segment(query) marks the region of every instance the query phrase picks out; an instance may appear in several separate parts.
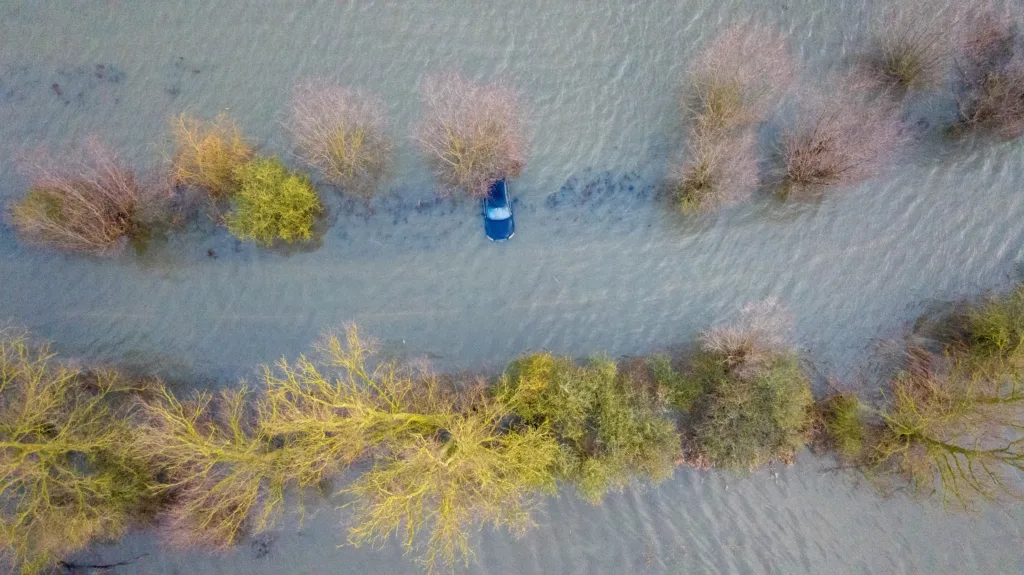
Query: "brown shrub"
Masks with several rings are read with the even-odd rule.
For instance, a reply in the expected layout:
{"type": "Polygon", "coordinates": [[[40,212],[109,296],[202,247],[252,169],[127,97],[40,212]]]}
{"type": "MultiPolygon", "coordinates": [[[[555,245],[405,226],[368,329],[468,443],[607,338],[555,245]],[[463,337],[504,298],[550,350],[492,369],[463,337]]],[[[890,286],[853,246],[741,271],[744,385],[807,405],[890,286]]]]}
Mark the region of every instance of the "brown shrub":
{"type": "Polygon", "coordinates": [[[202,189],[215,199],[230,197],[238,190],[238,183],[234,175],[237,168],[247,162],[253,156],[253,148],[244,138],[238,126],[225,114],[221,114],[211,121],[206,121],[183,114],[171,120],[172,135],[175,147],[175,151],[171,164],[173,179],[179,184],[202,189]]]}
{"type": "Polygon", "coordinates": [[[713,137],[701,137],[698,133],[692,136],[696,141],[690,143],[685,157],[669,168],[669,182],[672,198],[681,211],[689,213],[710,211],[720,206],[738,203],[751,197],[758,184],[757,150],[754,131],[748,129],[732,134],[713,137]]]}
{"type": "Polygon", "coordinates": [[[793,80],[795,68],[788,44],[779,32],[771,27],[756,25],[738,25],[728,28],[703,48],[689,68],[689,86],[683,96],[684,114],[694,123],[693,130],[708,138],[715,133],[762,122],[793,80]]]}
{"type": "Polygon", "coordinates": [[[1005,5],[989,0],[977,0],[971,3],[973,9],[965,15],[958,28],[957,69],[961,78],[956,89],[960,115],[957,130],[979,129],[1009,140],[1014,139],[1024,134],[1024,58],[1021,54],[1017,20],[1005,5]]]}
{"type": "Polygon", "coordinates": [[[460,189],[472,196],[485,196],[490,185],[496,180],[518,176],[524,164],[526,150],[525,119],[515,90],[500,84],[478,84],[456,73],[427,76],[423,84],[423,99],[427,109],[427,116],[416,128],[413,138],[418,142],[434,166],[436,175],[444,187],[460,189]]]}
{"type": "Polygon", "coordinates": [[[789,339],[792,328],[792,318],[774,297],[757,302],[746,303],[740,310],[739,318],[733,323],[704,330],[699,336],[701,350],[718,355],[727,365],[731,371],[741,378],[758,373],[765,365],[781,354],[789,353],[790,348],[789,339]]]}
{"type": "Polygon", "coordinates": [[[138,183],[135,172],[124,165],[116,154],[94,139],[90,139],[80,152],[65,159],[55,159],[42,153],[27,160],[22,167],[32,181],[23,199],[12,206],[10,212],[13,225],[27,241],[66,250],[103,255],[115,252],[120,245],[120,240],[138,231],[139,218],[144,205],[154,197],[138,183]]]}
{"type": "Polygon", "coordinates": [[[291,134],[300,158],[309,165],[320,170],[326,179],[339,186],[345,191],[368,199],[376,193],[391,164],[392,144],[387,133],[387,117],[382,103],[360,92],[314,80],[307,80],[297,85],[293,93],[288,129],[291,134]]]}
{"type": "Polygon", "coordinates": [[[908,139],[897,105],[885,98],[870,99],[864,96],[864,87],[848,81],[834,85],[825,96],[810,99],[800,106],[795,124],[784,135],[781,149],[783,190],[788,191],[795,187],[846,185],[856,183],[874,176],[891,160],[908,139]]]}
{"type": "Polygon", "coordinates": [[[902,0],[883,7],[873,24],[873,46],[866,55],[865,64],[869,73],[885,87],[900,90],[933,88],[941,84],[951,64],[953,42],[950,32],[954,17],[946,4],[931,0],[902,0]]]}

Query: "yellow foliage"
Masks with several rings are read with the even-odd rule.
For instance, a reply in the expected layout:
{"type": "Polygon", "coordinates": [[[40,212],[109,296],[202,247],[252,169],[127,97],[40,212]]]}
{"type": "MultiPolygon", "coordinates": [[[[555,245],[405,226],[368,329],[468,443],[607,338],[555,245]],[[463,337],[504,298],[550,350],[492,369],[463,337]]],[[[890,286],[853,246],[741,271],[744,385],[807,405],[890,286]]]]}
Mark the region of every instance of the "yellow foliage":
{"type": "Polygon", "coordinates": [[[120,535],[146,498],[149,478],[142,469],[133,442],[133,432],[122,412],[114,412],[114,397],[131,389],[114,371],[97,371],[89,374],[54,363],[48,347],[32,347],[22,335],[0,334],[0,554],[22,573],[37,573],[55,565],[57,561],[98,539],[110,539],[120,535]]]}
{"type": "Polygon", "coordinates": [[[203,189],[215,199],[229,197],[239,190],[235,171],[253,156],[253,148],[244,138],[238,126],[225,114],[221,114],[211,121],[204,121],[184,114],[171,119],[172,133],[176,150],[172,162],[173,177],[178,183],[203,189]]]}

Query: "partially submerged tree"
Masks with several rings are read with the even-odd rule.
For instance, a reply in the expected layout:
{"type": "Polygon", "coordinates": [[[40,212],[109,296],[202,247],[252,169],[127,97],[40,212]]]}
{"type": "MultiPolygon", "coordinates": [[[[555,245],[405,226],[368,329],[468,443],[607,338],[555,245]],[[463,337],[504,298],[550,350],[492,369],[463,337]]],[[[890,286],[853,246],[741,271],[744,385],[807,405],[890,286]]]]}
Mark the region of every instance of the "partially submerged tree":
{"type": "Polygon", "coordinates": [[[331,462],[341,467],[368,456],[373,466],[344,491],[355,497],[350,505],[354,514],[348,540],[356,545],[381,543],[397,534],[403,545],[431,570],[438,564],[468,563],[472,555],[470,530],[486,523],[520,532],[530,524],[529,513],[536,493],[553,490],[557,445],[547,428],[509,426],[509,409],[477,388],[459,389],[424,370],[413,371],[394,362],[382,361],[371,369],[367,364],[375,350],[374,343],[361,339],[355,327],[348,328],[344,339],[331,335],[318,348],[322,356],[319,364],[303,357],[293,364],[283,361],[265,372],[267,399],[261,415],[268,431],[285,438],[312,461],[331,462]]]}
{"type": "Polygon", "coordinates": [[[271,245],[279,239],[289,243],[311,239],[316,216],[321,213],[323,208],[316,190],[306,175],[291,171],[276,157],[256,158],[236,168],[233,175],[239,187],[232,200],[232,210],[224,219],[229,231],[240,239],[251,239],[262,245],[271,245]]]}
{"type": "Polygon", "coordinates": [[[155,195],[138,182],[135,172],[126,166],[116,155],[97,140],[90,139],[76,157],[60,160],[44,156],[31,159],[24,167],[31,180],[29,188],[22,199],[10,207],[12,223],[26,241],[63,250],[105,255],[113,253],[123,245],[122,239],[138,234],[147,211],[155,205],[155,195]]]}
{"type": "Polygon", "coordinates": [[[1024,133],[1024,54],[1019,33],[1020,19],[1019,7],[1015,10],[1001,2],[993,0],[971,0],[958,26],[958,43],[956,58],[959,81],[956,87],[960,116],[954,131],[961,132],[974,129],[994,134],[1006,140],[1016,139],[1024,133]]]}
{"type": "Polygon", "coordinates": [[[498,398],[529,427],[551,427],[561,445],[560,465],[562,478],[575,484],[584,498],[593,503],[599,503],[607,492],[620,489],[637,479],[647,479],[657,483],[671,476],[680,448],[680,441],[673,422],[666,414],[662,402],[625,374],[619,372],[615,363],[605,358],[593,358],[588,365],[578,365],[570,358],[541,353],[522,357],[510,364],[498,385],[498,398]]]}
{"type": "Polygon", "coordinates": [[[935,88],[942,84],[951,67],[953,51],[953,36],[951,32],[955,19],[948,3],[934,0],[902,0],[885,5],[872,23],[872,46],[865,56],[865,65],[868,71],[884,88],[904,92],[910,90],[935,88]]]}
{"type": "Polygon", "coordinates": [[[863,88],[848,80],[835,83],[826,95],[809,99],[801,103],[795,124],[784,133],[780,152],[782,161],[782,191],[787,193],[795,188],[815,188],[855,184],[874,176],[891,163],[908,138],[897,105],[885,98],[872,98],[865,95],[863,88]]]}
{"type": "Polygon", "coordinates": [[[239,189],[236,170],[253,158],[254,150],[234,121],[223,113],[208,122],[186,114],[171,118],[171,130],[175,149],[171,162],[171,170],[174,181],[182,185],[198,188],[215,200],[232,197],[239,189]]]}
{"type": "Polygon", "coordinates": [[[304,81],[297,85],[293,93],[288,129],[291,134],[299,156],[304,162],[320,170],[325,178],[348,192],[368,200],[375,195],[392,162],[392,144],[387,132],[388,124],[383,103],[360,92],[320,81],[304,81]]]}
{"type": "Polygon", "coordinates": [[[288,437],[271,434],[257,414],[257,403],[245,387],[215,394],[200,392],[183,401],[163,387],[141,403],[139,446],[152,467],[160,470],[165,480],[159,489],[170,497],[171,503],[165,517],[167,538],[176,545],[202,545],[217,548],[229,547],[243,534],[262,531],[272,525],[280,510],[286,488],[295,488],[299,491],[320,481],[329,462],[314,459],[316,455],[293,446],[288,437]]]}
{"type": "Polygon", "coordinates": [[[436,175],[444,187],[461,190],[472,196],[484,196],[494,181],[518,176],[524,164],[527,145],[525,130],[526,119],[519,103],[519,95],[511,88],[498,83],[480,84],[455,73],[426,76],[423,82],[422,93],[427,115],[417,127],[413,136],[435,169],[436,175]]]}
{"type": "Polygon", "coordinates": [[[742,130],[732,135],[703,138],[694,134],[684,157],[669,168],[669,187],[673,202],[685,213],[707,212],[722,206],[738,203],[750,198],[758,186],[758,171],[755,135],[752,130],[742,130]]]}
{"type": "Polygon", "coordinates": [[[7,331],[0,333],[0,556],[13,572],[30,574],[52,569],[60,560],[98,540],[118,538],[148,504],[152,480],[134,443],[134,432],[127,420],[125,396],[135,389],[114,371],[100,370],[88,373],[56,363],[48,347],[31,345],[24,334],[7,331]]]}
{"type": "Polygon", "coordinates": [[[732,25],[702,48],[689,70],[687,87],[683,95],[683,108],[688,120],[693,124],[692,132],[704,139],[763,122],[773,106],[778,102],[793,80],[795,67],[788,44],[782,35],[770,26],[756,25],[732,25]]]}
{"type": "Polygon", "coordinates": [[[697,467],[716,467],[736,471],[752,470],[774,461],[791,462],[797,450],[806,445],[810,424],[810,410],[813,402],[809,381],[797,356],[787,342],[788,317],[773,299],[743,307],[737,323],[707,330],[701,337],[701,346],[683,371],[678,371],[661,361],[654,364],[654,378],[671,387],[676,404],[686,415],[687,438],[686,459],[697,467]]]}

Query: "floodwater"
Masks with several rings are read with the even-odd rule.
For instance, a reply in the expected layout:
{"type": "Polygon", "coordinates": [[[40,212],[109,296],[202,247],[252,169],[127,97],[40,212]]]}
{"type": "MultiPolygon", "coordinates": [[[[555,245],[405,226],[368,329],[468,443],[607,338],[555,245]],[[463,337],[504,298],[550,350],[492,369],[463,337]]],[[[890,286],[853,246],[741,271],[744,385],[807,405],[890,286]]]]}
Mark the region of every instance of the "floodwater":
{"type": "MultiPolygon", "coordinates": [[[[226,109],[267,152],[288,154],[280,119],[292,85],[303,76],[324,76],[376,93],[386,101],[400,147],[391,191],[367,209],[341,201],[327,188],[333,223],[317,249],[284,253],[257,250],[202,221],[143,252],[111,260],[61,255],[20,245],[9,227],[0,227],[0,317],[53,341],[62,355],[116,362],[191,385],[230,384],[261,363],[302,352],[323,331],[352,321],[382,340],[388,353],[428,357],[442,369],[496,369],[524,350],[543,348],[576,355],[644,353],[689,340],[705,324],[726,317],[744,302],[774,295],[794,313],[796,338],[820,373],[852,384],[869,379],[880,341],[899,335],[918,314],[944,302],[1005,288],[1019,277],[1024,217],[1022,143],[974,145],[944,143],[939,133],[952,108],[949,96],[926,97],[908,107],[907,117],[924,141],[893,173],[852,188],[836,190],[819,203],[784,203],[765,197],[709,218],[679,218],[657,201],[657,183],[682,141],[676,95],[679,81],[694,50],[726,25],[755,19],[779,24],[792,41],[810,84],[849,66],[864,38],[873,3],[865,0],[483,1],[232,0],[45,2],[0,1],[0,202],[18,197],[26,183],[10,158],[39,145],[59,151],[77,139],[97,134],[139,166],[160,165],[168,117],[183,111],[209,116],[226,109]],[[512,191],[517,198],[517,236],[504,246],[488,243],[475,205],[435,200],[435,184],[406,136],[422,110],[415,90],[424,73],[450,69],[517,85],[531,111],[533,154],[512,191]]],[[[595,508],[570,495],[545,502],[524,540],[484,530],[473,573],[1024,573],[1024,516],[1019,509],[984,509],[975,516],[951,516],[899,494],[886,500],[842,475],[824,472],[831,462],[804,455],[796,466],[743,479],[683,470],[658,489],[632,489],[595,508]]],[[[288,522],[224,554],[168,551],[148,532],[82,554],[78,562],[103,564],[135,560],[117,573],[417,573],[396,544],[377,551],[342,547],[341,513],[323,501],[299,530],[288,522]]]]}

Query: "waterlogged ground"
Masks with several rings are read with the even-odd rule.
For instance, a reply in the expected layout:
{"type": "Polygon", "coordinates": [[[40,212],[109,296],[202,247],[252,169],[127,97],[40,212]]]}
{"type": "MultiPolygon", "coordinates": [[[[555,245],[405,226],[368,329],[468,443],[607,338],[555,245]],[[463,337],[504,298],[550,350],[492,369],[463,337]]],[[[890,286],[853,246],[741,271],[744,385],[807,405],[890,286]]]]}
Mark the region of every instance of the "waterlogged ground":
{"type": "MultiPolygon", "coordinates": [[[[96,133],[141,166],[160,163],[167,116],[186,111],[207,116],[226,109],[269,153],[288,153],[279,121],[293,83],[302,76],[328,76],[379,94],[387,103],[401,152],[390,191],[367,208],[332,198],[330,227],[314,249],[270,253],[236,241],[207,221],[113,262],[58,255],[20,245],[9,228],[0,227],[0,317],[52,340],[63,355],[97,358],[159,373],[186,386],[231,384],[259,363],[299,353],[324,330],[352,320],[383,340],[388,353],[429,357],[443,369],[496,369],[523,350],[544,348],[575,355],[643,353],[682,342],[743,302],[775,295],[793,311],[797,338],[821,374],[856,384],[873,378],[879,342],[899,335],[918,314],[949,301],[1007,287],[1019,277],[1024,213],[1022,144],[951,145],[939,137],[952,102],[941,94],[909,106],[906,117],[926,142],[892,175],[835,193],[818,203],[783,204],[766,197],[713,217],[683,219],[668,213],[656,198],[666,162],[681,146],[676,85],[696,48],[727,24],[759,17],[786,30],[812,81],[848,65],[862,42],[872,2],[827,0],[631,2],[195,1],[16,2],[0,1],[0,201],[17,197],[26,185],[10,158],[40,144],[59,150],[75,139],[96,133]],[[533,153],[524,174],[511,188],[517,197],[517,236],[505,246],[486,242],[475,205],[436,200],[432,180],[405,136],[421,111],[415,89],[423,73],[451,68],[516,84],[533,112],[533,153]]],[[[841,475],[823,472],[831,463],[804,455],[797,466],[742,479],[683,470],[659,489],[631,490],[596,508],[570,496],[549,500],[538,511],[539,526],[520,541],[484,530],[474,573],[1024,573],[1024,515],[1017,509],[985,509],[974,517],[952,516],[899,495],[886,501],[841,475]]],[[[300,531],[289,523],[222,555],[167,550],[148,532],[81,555],[78,562],[104,564],[135,560],[118,573],[359,573],[369,575],[417,572],[395,544],[378,551],[340,547],[345,534],[335,501],[318,503],[300,531]]]]}

